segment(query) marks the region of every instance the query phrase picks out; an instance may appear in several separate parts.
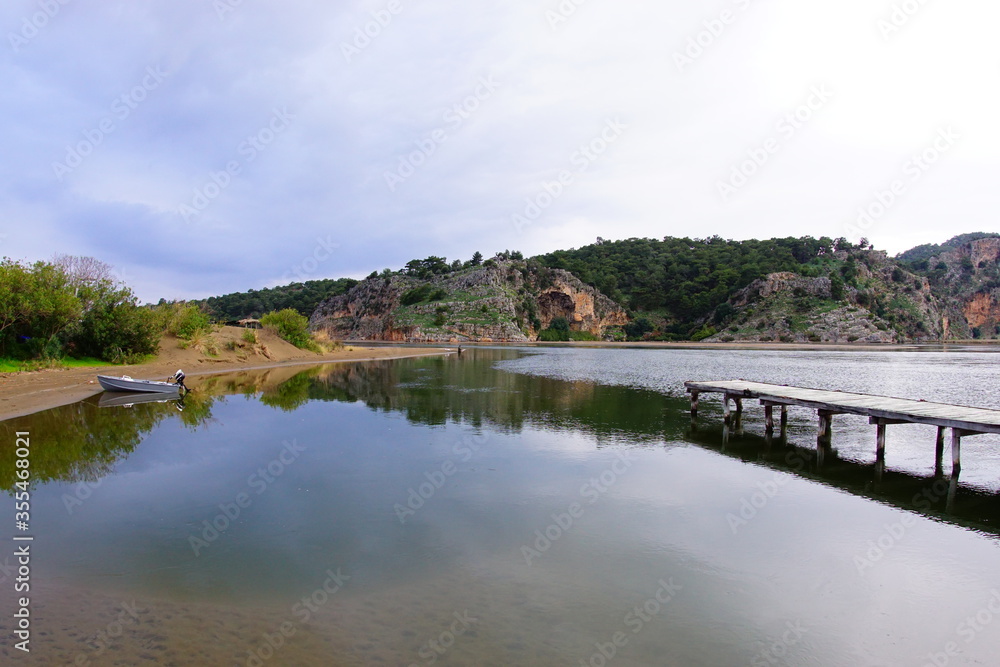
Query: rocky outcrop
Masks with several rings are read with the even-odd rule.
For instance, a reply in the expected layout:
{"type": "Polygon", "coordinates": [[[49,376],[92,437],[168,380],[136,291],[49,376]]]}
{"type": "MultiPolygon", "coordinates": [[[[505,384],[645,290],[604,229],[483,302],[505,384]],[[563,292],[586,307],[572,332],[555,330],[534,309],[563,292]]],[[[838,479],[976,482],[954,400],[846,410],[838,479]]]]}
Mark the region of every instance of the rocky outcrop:
{"type": "Polygon", "coordinates": [[[591,287],[583,283],[569,272],[558,269],[549,269],[551,285],[540,289],[536,298],[538,318],[542,328],[547,328],[553,320],[561,317],[567,319],[572,330],[586,331],[600,338],[608,328],[624,326],[630,320],[622,308],[608,297],[591,287]]]}
{"type": "Polygon", "coordinates": [[[984,328],[993,329],[1000,321],[1000,303],[993,295],[986,293],[977,293],[963,305],[963,314],[967,324],[970,328],[982,330],[984,328]]]}
{"type": "Polygon", "coordinates": [[[793,273],[772,273],[737,292],[705,324],[709,341],[855,342],[882,343],[940,339],[947,319],[926,279],[901,269],[881,252],[856,250],[850,255],[853,274],[850,284],[844,281],[840,273],[817,277],[808,277],[793,273]]]}
{"type": "Polygon", "coordinates": [[[598,338],[605,337],[610,329],[625,325],[629,318],[618,304],[566,271],[543,268],[523,261],[497,259],[480,266],[422,279],[400,274],[366,279],[345,294],[322,302],[310,318],[312,330],[324,330],[334,338],[359,340],[458,342],[465,341],[498,342],[520,342],[532,340],[556,318],[566,318],[572,331],[586,332],[598,338]]]}
{"type": "Polygon", "coordinates": [[[990,237],[969,241],[950,248],[931,258],[925,263],[932,290],[942,303],[944,314],[949,319],[948,338],[960,339],[979,338],[987,339],[1000,337],[1000,238],[990,237]]]}

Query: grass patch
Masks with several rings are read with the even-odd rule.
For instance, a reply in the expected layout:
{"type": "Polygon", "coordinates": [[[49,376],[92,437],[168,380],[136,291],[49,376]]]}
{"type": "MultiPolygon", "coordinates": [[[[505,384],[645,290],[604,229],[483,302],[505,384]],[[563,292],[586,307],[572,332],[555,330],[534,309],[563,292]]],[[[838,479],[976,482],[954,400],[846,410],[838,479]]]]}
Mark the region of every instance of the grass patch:
{"type": "Polygon", "coordinates": [[[17,372],[22,370],[22,362],[14,360],[8,359],[0,359],[0,372],[17,372]]]}
{"type": "Polygon", "coordinates": [[[100,367],[118,365],[92,357],[75,358],[65,357],[60,359],[42,359],[25,361],[6,358],[0,358],[0,372],[27,372],[50,368],[79,368],[100,367]]]}
{"type": "Polygon", "coordinates": [[[66,358],[62,359],[62,363],[63,367],[72,368],[101,367],[102,366],[117,365],[106,361],[92,357],[85,357],[83,358],[66,358]]]}

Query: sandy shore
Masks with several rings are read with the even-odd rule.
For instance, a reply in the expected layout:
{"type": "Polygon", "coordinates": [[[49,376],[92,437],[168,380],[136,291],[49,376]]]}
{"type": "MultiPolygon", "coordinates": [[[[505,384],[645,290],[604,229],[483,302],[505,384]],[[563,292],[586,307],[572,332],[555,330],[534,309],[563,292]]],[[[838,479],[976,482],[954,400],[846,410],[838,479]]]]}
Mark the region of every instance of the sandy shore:
{"type": "Polygon", "coordinates": [[[139,365],[56,369],[15,373],[0,373],[0,421],[80,401],[103,390],[96,380],[96,375],[129,375],[137,378],[167,380],[178,368],[183,369],[189,380],[185,383],[192,388],[197,387],[199,377],[243,370],[272,368],[282,366],[310,366],[328,363],[379,360],[450,353],[448,348],[349,345],[345,349],[321,355],[299,349],[264,332],[258,332],[264,347],[254,351],[225,349],[226,342],[239,339],[243,329],[224,327],[216,335],[221,350],[213,357],[192,349],[180,349],[178,339],[164,336],[157,358],[139,365]]]}

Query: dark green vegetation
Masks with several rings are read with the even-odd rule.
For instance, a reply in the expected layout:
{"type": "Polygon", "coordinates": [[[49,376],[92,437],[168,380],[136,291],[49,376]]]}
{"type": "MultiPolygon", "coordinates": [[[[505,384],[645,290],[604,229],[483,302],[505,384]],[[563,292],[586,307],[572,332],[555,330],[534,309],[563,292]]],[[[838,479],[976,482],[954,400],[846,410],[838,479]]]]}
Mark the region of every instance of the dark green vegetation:
{"type": "Polygon", "coordinates": [[[564,317],[553,318],[548,328],[540,331],[538,337],[538,341],[551,342],[582,341],[594,341],[599,339],[588,331],[574,331],[570,329],[569,322],[564,317]]]}
{"type": "Polygon", "coordinates": [[[308,319],[292,308],[287,308],[282,310],[268,313],[261,317],[261,323],[265,328],[272,329],[279,337],[300,348],[319,351],[318,347],[311,337],[308,328],[308,319]]]}
{"type": "Polygon", "coordinates": [[[360,281],[349,278],[315,280],[293,283],[289,285],[224,295],[193,302],[201,306],[215,320],[221,322],[231,322],[246,318],[259,318],[267,312],[284,310],[290,308],[308,318],[322,300],[345,293],[360,281]]]}
{"type": "Polygon", "coordinates": [[[577,249],[562,250],[540,256],[536,259],[546,266],[565,269],[627,307],[638,318],[625,333],[634,339],[650,335],[658,324],[662,328],[659,338],[689,338],[705,331],[700,322],[725,306],[734,293],[770,273],[786,271],[812,277],[838,274],[844,263],[834,257],[837,251],[849,252],[859,248],[845,239],[815,238],[810,237],[739,241],[726,240],[716,236],[704,239],[676,238],[603,241],[577,249]]]}
{"type": "Polygon", "coordinates": [[[137,360],[156,351],[161,333],[155,314],[150,309],[139,306],[136,298],[129,288],[112,279],[110,266],[92,258],[61,256],[50,262],[38,262],[28,265],[5,258],[0,264],[0,356],[17,360],[60,359],[65,356],[94,357],[117,363],[137,360]]]}

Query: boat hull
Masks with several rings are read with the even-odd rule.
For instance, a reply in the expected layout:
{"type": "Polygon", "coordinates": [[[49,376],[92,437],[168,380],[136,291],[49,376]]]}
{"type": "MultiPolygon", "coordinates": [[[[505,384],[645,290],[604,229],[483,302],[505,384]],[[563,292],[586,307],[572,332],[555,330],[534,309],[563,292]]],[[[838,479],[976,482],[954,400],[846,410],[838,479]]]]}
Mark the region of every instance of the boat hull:
{"type": "Polygon", "coordinates": [[[98,375],[98,380],[102,387],[107,391],[170,394],[178,393],[180,389],[180,385],[173,383],[159,381],[145,380],[138,380],[127,377],[115,377],[98,375]]]}

